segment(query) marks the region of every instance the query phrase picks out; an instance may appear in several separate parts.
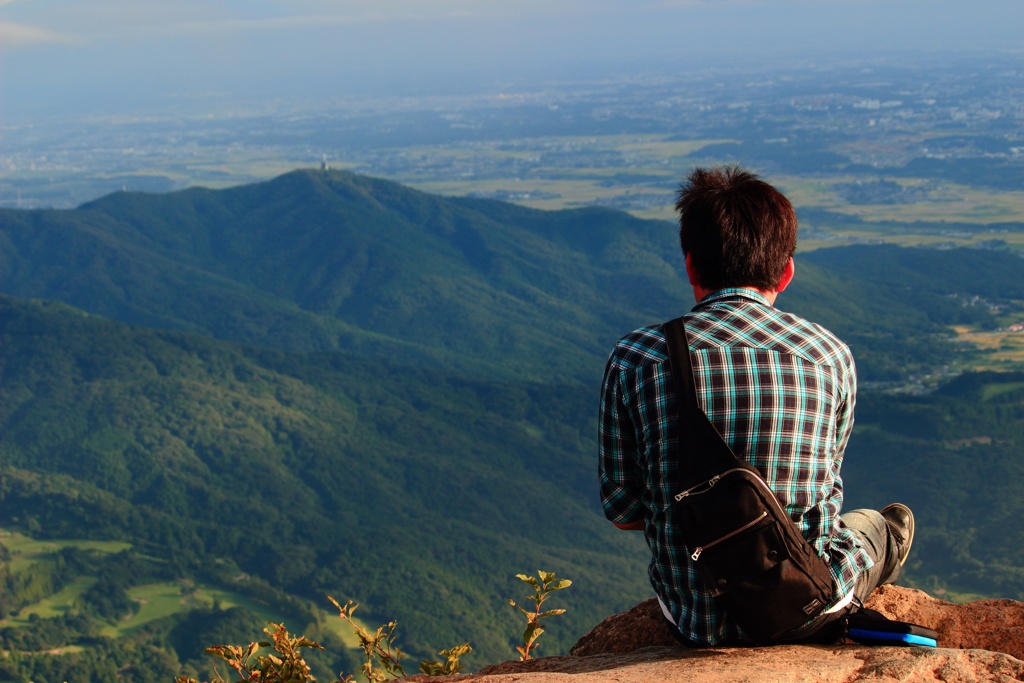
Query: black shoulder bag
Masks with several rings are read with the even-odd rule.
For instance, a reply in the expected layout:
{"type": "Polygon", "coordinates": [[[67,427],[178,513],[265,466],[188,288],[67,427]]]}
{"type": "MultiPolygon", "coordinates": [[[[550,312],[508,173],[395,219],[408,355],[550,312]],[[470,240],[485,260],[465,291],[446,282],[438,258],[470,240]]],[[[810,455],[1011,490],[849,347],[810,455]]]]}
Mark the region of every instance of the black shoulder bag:
{"type": "Polygon", "coordinates": [[[788,632],[797,629],[819,614],[833,598],[833,581],[830,569],[793,523],[757,468],[737,458],[698,405],[685,328],[681,318],[664,324],[680,417],[680,454],[677,470],[674,514],[692,559],[710,590],[722,601],[728,614],[755,641],[765,644],[784,641],[788,632]]]}
{"type": "MultiPolygon", "coordinates": [[[[788,516],[756,467],[737,459],[698,405],[685,329],[681,317],[664,324],[677,399],[679,403],[680,435],[686,451],[676,468],[679,493],[675,494],[674,512],[695,565],[712,592],[724,602],[727,612],[752,639],[764,644],[800,641],[801,627],[821,612],[833,597],[832,576],[825,561],[819,557],[788,516]]],[[[934,630],[911,623],[892,620],[876,611],[852,605],[811,642],[833,642],[843,636],[864,644],[937,646],[938,633],[934,630]]]]}

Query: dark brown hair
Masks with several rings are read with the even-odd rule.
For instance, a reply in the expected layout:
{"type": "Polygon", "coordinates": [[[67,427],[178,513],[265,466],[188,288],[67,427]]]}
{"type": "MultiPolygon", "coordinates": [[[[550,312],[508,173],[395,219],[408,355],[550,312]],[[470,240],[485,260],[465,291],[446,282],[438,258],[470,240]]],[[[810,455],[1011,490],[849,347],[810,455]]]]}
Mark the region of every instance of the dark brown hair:
{"type": "Polygon", "coordinates": [[[679,214],[680,242],[683,254],[691,256],[703,289],[714,290],[730,287],[752,287],[765,291],[774,291],[779,283],[788,260],[796,252],[797,220],[792,204],[780,192],[753,173],[733,167],[695,168],[679,191],[676,209],[679,214]]]}

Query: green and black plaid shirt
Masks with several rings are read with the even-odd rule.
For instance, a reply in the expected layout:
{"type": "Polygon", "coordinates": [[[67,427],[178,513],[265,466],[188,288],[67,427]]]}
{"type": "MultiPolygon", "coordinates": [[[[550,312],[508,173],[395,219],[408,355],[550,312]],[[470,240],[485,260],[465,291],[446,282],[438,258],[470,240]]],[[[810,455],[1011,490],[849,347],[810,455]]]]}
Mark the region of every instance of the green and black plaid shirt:
{"type": "MultiPolygon", "coordinates": [[[[843,495],[840,466],[853,423],[856,383],[854,362],[848,347],[825,328],[776,309],[755,289],[725,289],[707,296],[685,318],[700,405],[737,457],[758,467],[804,535],[830,564],[835,584],[834,601],[844,598],[852,589],[859,573],[872,565],[871,559],[839,519],[843,495]]],[[[699,576],[679,535],[666,514],[674,493],[670,472],[678,458],[691,457],[678,424],[676,398],[671,379],[665,338],[660,326],[638,329],[620,340],[609,358],[603,382],[600,422],[600,476],[602,501],[607,518],[616,523],[644,522],[647,542],[653,554],[648,573],[655,591],[672,616],[684,638],[697,646],[749,640],[725,614],[699,576]]]]}

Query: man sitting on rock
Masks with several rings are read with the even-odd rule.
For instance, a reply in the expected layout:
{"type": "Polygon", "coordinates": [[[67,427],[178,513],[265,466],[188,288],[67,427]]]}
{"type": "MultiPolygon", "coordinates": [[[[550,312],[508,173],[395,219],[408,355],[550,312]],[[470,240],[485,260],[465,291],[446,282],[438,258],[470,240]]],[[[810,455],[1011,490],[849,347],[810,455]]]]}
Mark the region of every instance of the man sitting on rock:
{"type": "MultiPolygon", "coordinates": [[[[758,467],[790,517],[829,566],[834,588],[832,603],[809,622],[803,636],[842,613],[855,600],[863,602],[877,586],[895,581],[911,547],[914,517],[906,505],[892,504],[880,511],[858,509],[840,516],[843,494],[840,466],[852,426],[857,382],[850,348],[825,328],[773,307],[776,299],[793,278],[798,219],[789,201],[771,185],[738,168],[696,169],[678,194],[680,240],[687,274],[698,304],[685,317],[699,404],[738,458],[758,467]]],[[[643,531],[652,553],[649,576],[666,618],[678,629],[680,641],[697,646],[750,643],[749,637],[731,620],[697,572],[679,532],[669,521],[673,493],[670,473],[680,457],[694,457],[685,447],[687,437],[677,421],[678,408],[661,324],[636,330],[618,341],[608,361],[603,382],[600,415],[600,481],[604,514],[620,529],[643,531]]]]}

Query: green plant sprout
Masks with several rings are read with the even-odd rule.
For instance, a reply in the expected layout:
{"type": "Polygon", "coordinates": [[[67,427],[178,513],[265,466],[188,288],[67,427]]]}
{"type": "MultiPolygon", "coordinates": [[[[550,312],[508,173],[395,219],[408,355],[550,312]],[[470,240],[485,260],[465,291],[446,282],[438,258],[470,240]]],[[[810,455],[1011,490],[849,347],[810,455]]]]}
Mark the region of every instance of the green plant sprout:
{"type": "Polygon", "coordinates": [[[460,661],[460,657],[472,652],[472,647],[467,642],[447,650],[443,650],[438,654],[445,658],[443,662],[427,660],[420,663],[420,672],[430,676],[444,676],[456,674],[462,670],[463,666],[460,661]]]}
{"type": "MultiPolygon", "coordinates": [[[[372,635],[351,617],[358,606],[350,600],[343,607],[332,597],[327,597],[339,610],[339,616],[351,625],[364,651],[365,661],[361,668],[362,672],[370,683],[383,683],[389,675],[394,678],[406,677],[405,672],[399,661],[405,655],[395,644],[396,620],[381,626],[372,635]]],[[[463,668],[460,657],[473,651],[468,642],[438,653],[446,659],[442,661],[426,660],[420,663],[420,671],[425,674],[435,676],[451,675],[459,672],[463,668]]]]}
{"type": "Polygon", "coordinates": [[[363,649],[365,658],[361,670],[369,683],[381,683],[390,677],[394,679],[405,677],[406,674],[399,661],[406,655],[395,645],[397,621],[392,621],[379,627],[373,635],[351,618],[358,606],[350,599],[343,607],[332,596],[327,597],[339,610],[339,616],[351,625],[363,649]]]}
{"type": "Polygon", "coordinates": [[[541,612],[541,605],[549,598],[551,593],[571,586],[572,582],[567,579],[557,579],[554,572],[537,571],[539,579],[523,574],[519,574],[515,576],[534,589],[534,593],[525,599],[535,602],[534,611],[528,611],[511,599],[508,600],[509,604],[520,611],[526,616],[527,624],[523,634],[523,646],[516,646],[516,651],[520,653],[520,661],[531,660],[531,650],[535,648],[537,639],[544,633],[545,629],[540,625],[540,621],[549,617],[565,613],[566,609],[553,609],[541,612]]]}
{"type": "MultiPolygon", "coordinates": [[[[399,659],[407,655],[394,644],[394,630],[398,626],[398,622],[389,622],[384,626],[378,628],[376,633],[372,635],[353,620],[352,615],[358,605],[349,600],[343,607],[332,596],[327,597],[338,609],[338,613],[352,628],[366,657],[366,661],[362,666],[362,673],[370,683],[381,683],[389,677],[394,678],[404,678],[406,673],[399,663],[399,659]],[[376,660],[377,667],[373,667],[376,660]]],[[[458,658],[473,651],[468,642],[448,650],[442,650],[438,653],[443,657],[444,661],[423,660],[420,664],[420,672],[429,676],[449,676],[460,673],[463,667],[458,658]]]]}
{"type": "MultiPolygon", "coordinates": [[[[305,683],[314,680],[300,650],[304,648],[324,650],[321,645],[303,636],[292,636],[282,624],[271,623],[264,631],[270,637],[270,641],[251,642],[247,647],[228,645],[219,645],[206,648],[205,652],[224,661],[237,672],[239,679],[234,683],[305,683]],[[275,653],[256,655],[261,648],[271,648],[275,653]]],[[[199,683],[196,679],[185,676],[175,678],[175,683],[199,683]]],[[[212,683],[228,683],[216,669],[212,683]]],[[[349,675],[329,683],[353,683],[354,679],[349,675]]]]}

